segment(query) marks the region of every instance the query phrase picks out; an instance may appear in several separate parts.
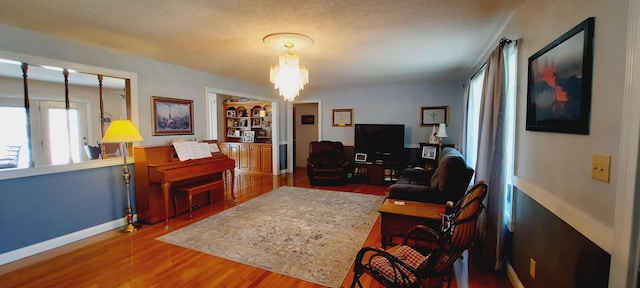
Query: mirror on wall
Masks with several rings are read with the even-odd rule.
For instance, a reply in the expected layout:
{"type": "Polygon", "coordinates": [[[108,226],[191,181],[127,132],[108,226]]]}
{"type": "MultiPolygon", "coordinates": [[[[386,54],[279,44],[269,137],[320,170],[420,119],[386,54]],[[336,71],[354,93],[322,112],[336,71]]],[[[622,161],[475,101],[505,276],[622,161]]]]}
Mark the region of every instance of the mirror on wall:
{"type": "Polygon", "coordinates": [[[112,119],[130,119],[130,100],[127,92],[129,84],[128,79],[90,73],[39,64],[24,64],[20,61],[0,60],[0,121],[11,125],[0,125],[0,165],[0,169],[24,168],[47,165],[57,165],[96,160],[119,155],[118,147],[102,146],[100,141],[112,119]]]}

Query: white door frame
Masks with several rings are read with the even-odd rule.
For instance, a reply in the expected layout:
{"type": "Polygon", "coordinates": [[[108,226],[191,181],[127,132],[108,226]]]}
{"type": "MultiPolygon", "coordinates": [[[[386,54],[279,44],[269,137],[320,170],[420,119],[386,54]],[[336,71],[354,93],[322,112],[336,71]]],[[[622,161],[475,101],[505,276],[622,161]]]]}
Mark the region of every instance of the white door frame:
{"type": "Polygon", "coordinates": [[[318,141],[322,140],[323,121],[322,104],[322,99],[302,99],[298,100],[294,100],[293,102],[286,102],[287,118],[287,159],[287,166],[286,173],[293,173],[296,165],[293,160],[294,158],[293,135],[293,128],[295,120],[293,117],[293,104],[313,103],[317,104],[318,110],[318,117],[317,121],[318,125],[318,141]]]}
{"type": "Polygon", "coordinates": [[[638,201],[635,197],[639,188],[636,184],[638,177],[638,149],[640,141],[640,116],[637,112],[640,108],[640,39],[638,35],[640,31],[640,0],[629,0],[629,6],[627,44],[627,55],[624,93],[623,97],[620,146],[619,151],[620,158],[617,170],[620,171],[619,180],[616,190],[613,237],[613,245],[609,275],[609,287],[636,287],[639,255],[638,230],[639,220],[634,211],[639,208],[638,201]]]}

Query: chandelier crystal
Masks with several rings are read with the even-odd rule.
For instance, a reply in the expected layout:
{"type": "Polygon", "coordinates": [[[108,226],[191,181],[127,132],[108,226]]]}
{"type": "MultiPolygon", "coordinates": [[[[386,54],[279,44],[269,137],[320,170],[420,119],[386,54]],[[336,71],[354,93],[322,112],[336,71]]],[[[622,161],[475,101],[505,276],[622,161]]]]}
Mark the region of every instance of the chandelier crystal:
{"type": "Polygon", "coordinates": [[[295,97],[299,95],[299,91],[303,89],[305,85],[309,83],[309,72],[305,67],[301,67],[299,63],[299,57],[291,51],[295,48],[303,48],[313,44],[313,40],[305,35],[294,33],[274,33],[266,36],[263,40],[266,44],[279,48],[283,47],[287,50],[279,56],[279,62],[277,66],[271,66],[270,73],[270,81],[283,97],[285,101],[293,101],[295,97]]]}

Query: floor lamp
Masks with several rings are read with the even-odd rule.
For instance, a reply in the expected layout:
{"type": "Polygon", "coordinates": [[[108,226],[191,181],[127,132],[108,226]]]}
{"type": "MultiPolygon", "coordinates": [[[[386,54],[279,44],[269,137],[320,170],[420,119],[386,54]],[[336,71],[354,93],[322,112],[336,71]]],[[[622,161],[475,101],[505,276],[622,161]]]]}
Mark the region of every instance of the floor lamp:
{"type": "Polygon", "coordinates": [[[120,144],[120,151],[122,152],[124,160],[123,172],[123,176],[126,188],[127,199],[126,218],[127,224],[119,231],[124,232],[133,232],[141,227],[137,224],[133,223],[133,217],[131,205],[130,188],[130,176],[127,161],[128,152],[127,147],[128,143],[144,141],[142,137],[134,125],[130,120],[113,120],[106,132],[102,140],[102,143],[116,143],[120,144]]]}

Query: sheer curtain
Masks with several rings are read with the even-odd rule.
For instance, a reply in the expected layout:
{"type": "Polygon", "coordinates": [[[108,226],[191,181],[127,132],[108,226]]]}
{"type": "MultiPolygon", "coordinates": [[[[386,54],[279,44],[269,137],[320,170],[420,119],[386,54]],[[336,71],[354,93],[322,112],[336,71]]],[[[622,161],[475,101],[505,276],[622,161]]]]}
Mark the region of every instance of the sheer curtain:
{"type": "MultiPolygon", "coordinates": [[[[513,124],[514,95],[510,92],[515,82],[514,74],[515,70],[507,69],[506,50],[515,49],[515,42],[502,39],[497,48],[490,54],[482,75],[481,94],[478,101],[469,98],[466,147],[466,157],[470,160],[469,164],[475,166],[475,180],[485,180],[489,186],[489,190],[484,202],[486,213],[481,214],[478,220],[477,235],[474,245],[474,260],[481,269],[493,270],[502,268],[502,238],[505,221],[505,200],[511,199],[509,187],[513,164],[512,156],[513,152],[513,124]],[[477,138],[473,139],[473,130],[477,130],[477,138]],[[471,109],[477,107],[477,112],[471,109]]],[[[470,90],[474,84],[480,82],[476,80],[470,84],[470,90]]]]}

